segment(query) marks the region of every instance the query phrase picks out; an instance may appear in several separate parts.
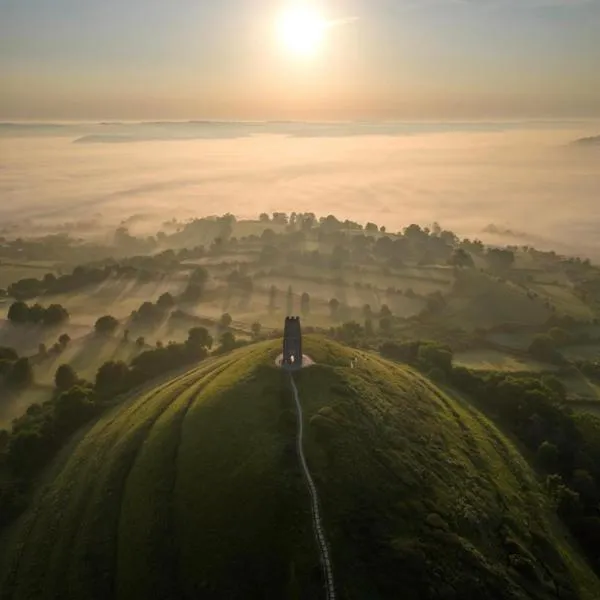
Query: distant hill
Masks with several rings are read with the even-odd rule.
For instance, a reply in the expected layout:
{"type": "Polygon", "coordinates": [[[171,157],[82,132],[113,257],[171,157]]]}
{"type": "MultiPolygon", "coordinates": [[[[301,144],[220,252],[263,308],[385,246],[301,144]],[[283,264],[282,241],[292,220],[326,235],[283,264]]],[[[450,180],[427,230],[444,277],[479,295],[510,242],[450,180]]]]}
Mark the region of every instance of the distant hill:
{"type": "Polygon", "coordinates": [[[597,136],[585,137],[574,141],[573,144],[579,146],[600,146],[600,135],[597,136]]]}
{"type": "MultiPolygon", "coordinates": [[[[78,435],[43,475],[33,503],[13,528],[0,539],[0,596],[5,600],[26,598],[97,599],[290,599],[323,597],[320,566],[311,527],[309,500],[295,453],[295,413],[287,375],[273,365],[280,343],[266,341],[205,362],[188,373],[124,401],[78,435]]],[[[320,493],[339,599],[405,599],[480,598],[511,600],[600,597],[598,582],[552,517],[535,476],[517,450],[487,419],[465,402],[446,393],[410,369],[319,338],[307,338],[304,350],[319,364],[294,375],[305,411],[307,459],[320,493]],[[350,359],[359,356],[355,368],[350,368],[350,359]]]]}

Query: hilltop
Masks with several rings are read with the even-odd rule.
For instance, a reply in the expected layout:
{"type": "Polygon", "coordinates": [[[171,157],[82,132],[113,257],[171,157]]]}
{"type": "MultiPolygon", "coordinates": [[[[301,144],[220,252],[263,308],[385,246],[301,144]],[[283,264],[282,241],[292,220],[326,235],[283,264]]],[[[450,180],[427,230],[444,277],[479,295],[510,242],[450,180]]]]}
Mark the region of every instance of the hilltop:
{"type": "MultiPolygon", "coordinates": [[[[287,375],[273,365],[280,343],[267,340],[206,361],[186,373],[130,396],[79,432],[41,476],[30,508],[0,537],[0,598],[10,600],[25,598],[244,598],[319,598],[322,592],[321,574],[312,533],[308,497],[295,452],[295,413],[287,375]]],[[[307,459],[319,490],[340,598],[508,599],[599,598],[599,583],[557,523],[530,468],[514,446],[484,416],[459,397],[442,390],[409,367],[393,364],[371,353],[353,350],[319,337],[307,337],[305,350],[318,364],[294,375],[305,411],[307,459]]]]}

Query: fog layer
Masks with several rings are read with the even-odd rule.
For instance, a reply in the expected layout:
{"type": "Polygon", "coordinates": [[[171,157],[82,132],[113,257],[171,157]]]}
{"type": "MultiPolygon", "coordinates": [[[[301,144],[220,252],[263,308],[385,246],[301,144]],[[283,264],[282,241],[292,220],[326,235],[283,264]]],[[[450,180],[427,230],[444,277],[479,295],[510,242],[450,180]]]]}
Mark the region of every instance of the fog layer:
{"type": "Polygon", "coordinates": [[[581,147],[570,143],[577,139],[598,134],[594,124],[551,127],[470,125],[437,127],[413,127],[410,131],[377,127],[348,128],[301,125],[268,128],[241,126],[239,135],[235,135],[235,124],[227,124],[226,135],[206,130],[203,135],[168,133],[148,138],[148,127],[111,125],[110,137],[97,137],[98,127],[53,128],[46,125],[36,133],[36,127],[5,126],[0,134],[0,228],[27,219],[30,230],[60,228],[62,223],[83,220],[94,222],[96,232],[106,231],[133,214],[146,214],[144,233],[155,233],[164,220],[231,212],[240,217],[256,217],[261,211],[312,212],[386,225],[392,231],[415,221],[424,225],[435,221],[462,234],[494,242],[497,234],[482,231],[491,223],[500,231],[513,231],[500,242],[531,244],[600,258],[600,154],[597,146],[581,147]],[[126,139],[114,139],[125,131],[126,139]]]}

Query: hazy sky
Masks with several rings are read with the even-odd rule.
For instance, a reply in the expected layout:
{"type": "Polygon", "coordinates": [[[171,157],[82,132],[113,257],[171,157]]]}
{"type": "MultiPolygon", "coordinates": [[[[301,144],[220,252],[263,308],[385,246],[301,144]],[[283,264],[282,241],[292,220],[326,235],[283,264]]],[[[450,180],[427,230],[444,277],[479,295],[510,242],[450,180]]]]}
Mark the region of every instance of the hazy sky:
{"type": "Polygon", "coordinates": [[[277,17],[293,0],[0,0],[0,119],[188,119],[193,118],[262,119],[433,118],[574,117],[600,116],[600,0],[313,0],[325,18],[338,24],[328,29],[321,49],[309,58],[295,56],[285,49],[275,35],[277,17]]]}

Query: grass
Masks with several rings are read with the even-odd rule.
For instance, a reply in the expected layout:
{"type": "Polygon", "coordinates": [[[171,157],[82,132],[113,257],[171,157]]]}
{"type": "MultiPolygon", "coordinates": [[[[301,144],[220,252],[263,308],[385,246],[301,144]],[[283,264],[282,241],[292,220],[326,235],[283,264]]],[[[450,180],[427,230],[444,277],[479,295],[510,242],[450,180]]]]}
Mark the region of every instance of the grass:
{"type": "Polygon", "coordinates": [[[55,265],[51,263],[37,262],[32,262],[18,263],[11,261],[4,261],[0,260],[0,289],[6,289],[12,284],[22,279],[32,278],[36,279],[41,278],[49,272],[56,273],[55,265]]]}
{"type": "Polygon", "coordinates": [[[592,310],[588,305],[575,295],[572,289],[566,285],[559,285],[552,283],[537,283],[528,286],[529,288],[538,293],[542,299],[550,301],[556,308],[559,314],[569,315],[579,320],[585,321],[590,320],[595,316],[592,310]]]}
{"type": "Polygon", "coordinates": [[[542,372],[556,370],[553,365],[525,358],[513,356],[493,349],[479,349],[456,353],[454,359],[455,364],[476,370],[514,372],[542,372]]]}
{"type": "Polygon", "coordinates": [[[552,313],[539,299],[531,299],[523,289],[509,281],[503,281],[480,272],[473,270],[462,270],[459,286],[448,299],[448,305],[441,318],[444,323],[462,327],[467,330],[473,330],[478,327],[487,328],[503,323],[520,323],[526,325],[542,325],[552,313]]]}
{"type": "Polygon", "coordinates": [[[561,352],[568,360],[591,360],[596,361],[600,359],[600,344],[582,344],[580,345],[574,345],[561,348],[561,352]]]}
{"type": "Polygon", "coordinates": [[[493,333],[486,336],[489,341],[514,350],[526,350],[530,345],[536,334],[534,333],[493,333]]]}
{"type": "Polygon", "coordinates": [[[595,400],[600,401],[600,387],[582,374],[579,373],[575,375],[565,376],[560,377],[560,379],[565,386],[568,396],[582,399],[595,400]]]}
{"type": "MultiPolygon", "coordinates": [[[[0,539],[0,586],[3,600],[26,598],[231,598],[317,598],[322,592],[318,557],[312,535],[308,498],[294,451],[295,415],[287,376],[272,364],[280,345],[266,341],[209,361],[152,389],[133,394],[78,435],[42,477],[29,510],[0,539]]],[[[304,346],[318,364],[295,375],[305,410],[307,457],[321,496],[325,525],[331,546],[340,599],[470,597],[547,599],[556,586],[575,597],[591,600],[600,596],[598,582],[553,520],[533,473],[514,447],[485,418],[462,399],[447,394],[410,369],[310,336],[304,346]],[[509,556],[517,554],[524,569],[508,568],[509,556]],[[355,369],[349,367],[353,357],[359,357],[355,369]]]]}

